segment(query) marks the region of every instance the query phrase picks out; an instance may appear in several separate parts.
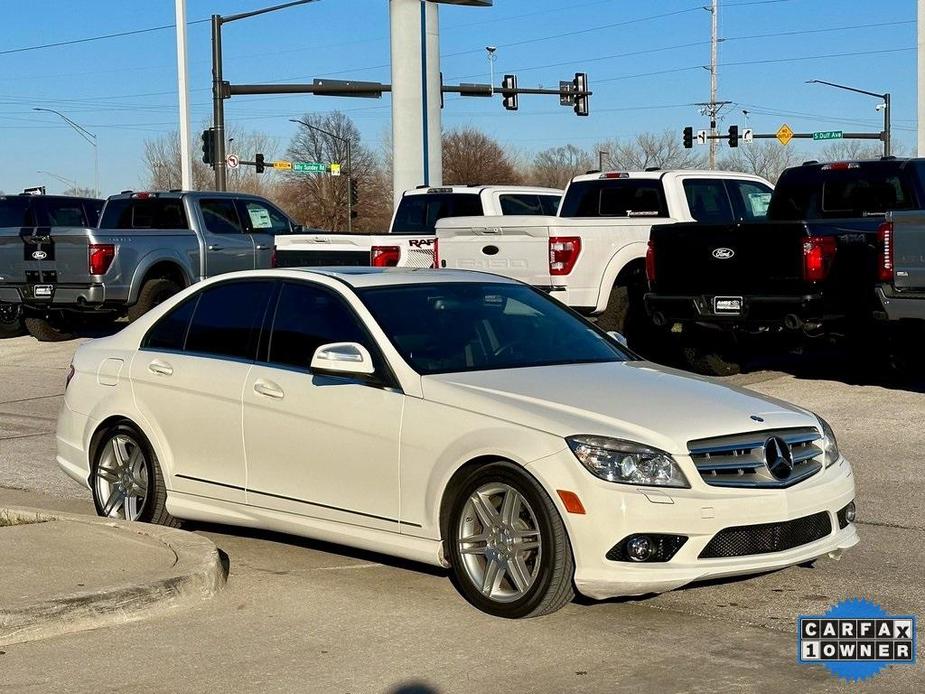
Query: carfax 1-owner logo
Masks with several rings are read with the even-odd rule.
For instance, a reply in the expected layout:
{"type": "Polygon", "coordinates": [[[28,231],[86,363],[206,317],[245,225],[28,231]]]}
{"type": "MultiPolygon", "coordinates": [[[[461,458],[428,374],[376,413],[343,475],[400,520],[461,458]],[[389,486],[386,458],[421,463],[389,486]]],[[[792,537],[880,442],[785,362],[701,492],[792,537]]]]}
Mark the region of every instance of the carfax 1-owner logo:
{"type": "Polygon", "coordinates": [[[851,681],[868,679],[890,665],[910,665],[916,662],[916,617],[909,615],[890,615],[879,605],[863,599],[853,599],[840,602],[822,616],[799,616],[797,627],[797,657],[800,664],[822,664],[840,678],[851,681]]]}

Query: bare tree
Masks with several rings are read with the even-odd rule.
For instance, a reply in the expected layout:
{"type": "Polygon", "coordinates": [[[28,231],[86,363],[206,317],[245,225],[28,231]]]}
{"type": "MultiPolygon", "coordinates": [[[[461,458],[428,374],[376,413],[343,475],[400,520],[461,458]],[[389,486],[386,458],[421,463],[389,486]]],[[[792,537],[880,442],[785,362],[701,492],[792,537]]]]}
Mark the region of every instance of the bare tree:
{"type": "Polygon", "coordinates": [[[663,169],[680,169],[703,168],[705,164],[705,156],[695,150],[684,148],[682,140],[674,130],[666,130],[660,133],[641,133],[628,140],[613,140],[600,143],[595,149],[609,152],[609,163],[612,168],[637,171],[655,167],[663,169]]]}
{"type": "Polygon", "coordinates": [[[559,188],[564,188],[573,177],[584,173],[593,167],[593,160],[589,153],[573,145],[568,145],[549,148],[538,153],[534,156],[531,168],[531,181],[538,185],[559,188]]]}
{"type": "Polygon", "coordinates": [[[96,193],[93,188],[78,186],[76,187],[72,186],[63,191],[62,195],[67,196],[87,198],[96,198],[96,193]]]}
{"type": "Polygon", "coordinates": [[[796,165],[804,159],[802,153],[797,149],[789,145],[783,146],[776,141],[764,140],[751,143],[740,143],[740,147],[732,149],[718,161],[718,165],[720,169],[758,175],[772,182],[776,182],[783,170],[796,165]]]}
{"type": "Polygon", "coordinates": [[[522,182],[522,178],[510,156],[498,142],[483,132],[471,126],[460,128],[443,133],[443,180],[447,185],[484,184],[516,184],[522,182]]]}
{"type": "MultiPolygon", "coordinates": [[[[883,146],[881,142],[865,140],[837,140],[829,143],[823,147],[820,153],[821,160],[852,160],[879,159],[883,153],[883,146]]],[[[897,156],[904,156],[906,149],[903,143],[895,141],[892,144],[892,155],[897,156]]]]}
{"type": "Polygon", "coordinates": [[[339,177],[322,174],[291,174],[287,177],[285,197],[309,226],[342,232],[347,226],[347,210],[348,178],[354,178],[358,198],[356,226],[357,231],[382,231],[380,213],[370,214],[381,205],[383,177],[375,154],[361,144],[361,136],[353,121],[342,112],[305,114],[301,120],[313,127],[300,125],[288,148],[288,156],[294,160],[324,163],[341,163],[343,175],[339,177]],[[347,145],[346,140],[350,142],[352,171],[347,170],[347,145]],[[377,228],[369,229],[372,223],[376,224],[377,228]]]}

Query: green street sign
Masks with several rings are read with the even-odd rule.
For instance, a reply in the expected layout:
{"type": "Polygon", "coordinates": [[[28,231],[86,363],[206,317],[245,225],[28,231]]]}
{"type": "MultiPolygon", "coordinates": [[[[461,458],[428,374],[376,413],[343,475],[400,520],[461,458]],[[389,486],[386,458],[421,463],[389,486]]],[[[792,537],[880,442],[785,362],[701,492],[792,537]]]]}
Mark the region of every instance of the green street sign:
{"type": "Polygon", "coordinates": [[[837,130],[839,131],[819,131],[813,133],[813,141],[819,141],[841,139],[843,138],[843,131],[837,130]]]}
{"type": "Polygon", "coordinates": [[[293,162],[292,169],[294,172],[313,173],[325,173],[329,170],[327,164],[314,162],[293,162]]]}

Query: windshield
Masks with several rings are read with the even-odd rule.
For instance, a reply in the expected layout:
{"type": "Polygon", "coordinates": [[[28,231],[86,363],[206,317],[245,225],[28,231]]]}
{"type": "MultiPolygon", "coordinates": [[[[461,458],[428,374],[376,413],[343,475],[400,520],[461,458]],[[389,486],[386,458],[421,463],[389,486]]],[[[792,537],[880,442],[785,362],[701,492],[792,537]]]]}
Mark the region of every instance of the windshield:
{"type": "Polygon", "coordinates": [[[572,363],[613,362],[629,360],[631,356],[614,341],[554,300],[527,286],[490,283],[434,283],[371,288],[357,291],[360,297],[403,358],[421,375],[454,372],[517,368],[572,363]]]}

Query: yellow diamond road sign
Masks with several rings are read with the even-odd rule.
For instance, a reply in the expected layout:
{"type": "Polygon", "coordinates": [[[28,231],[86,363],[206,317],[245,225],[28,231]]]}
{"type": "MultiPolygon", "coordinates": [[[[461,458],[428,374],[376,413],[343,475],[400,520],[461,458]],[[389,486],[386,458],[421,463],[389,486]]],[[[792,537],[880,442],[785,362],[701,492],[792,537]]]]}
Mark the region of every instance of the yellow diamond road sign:
{"type": "Polygon", "coordinates": [[[785,123],[779,129],[776,133],[776,137],[779,142],[783,145],[787,145],[793,137],[794,134],[792,130],[789,125],[785,123]]]}

